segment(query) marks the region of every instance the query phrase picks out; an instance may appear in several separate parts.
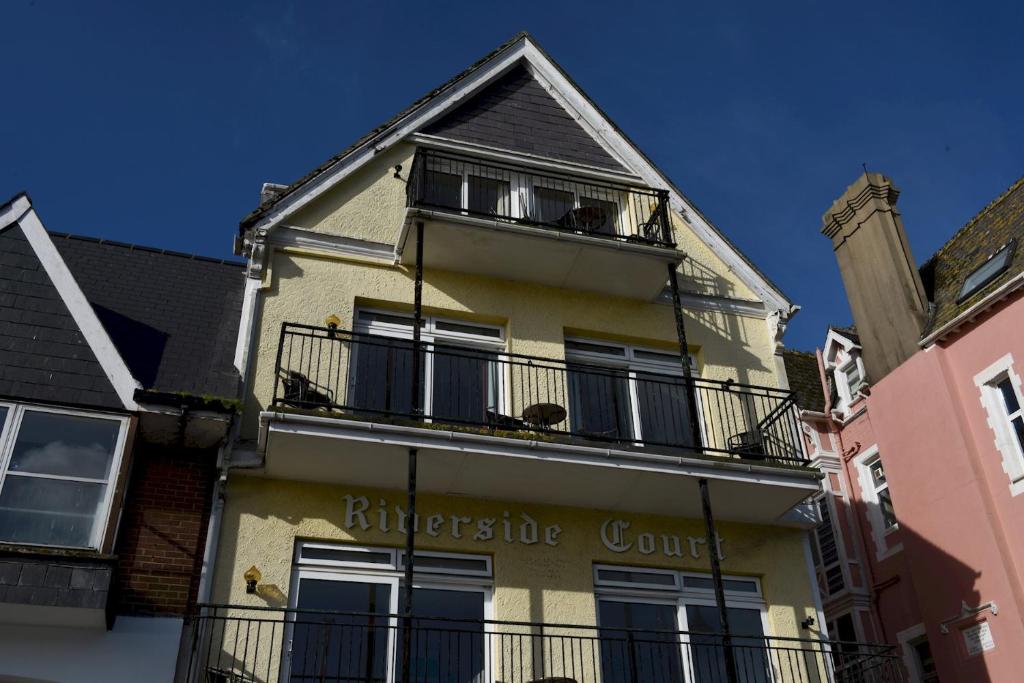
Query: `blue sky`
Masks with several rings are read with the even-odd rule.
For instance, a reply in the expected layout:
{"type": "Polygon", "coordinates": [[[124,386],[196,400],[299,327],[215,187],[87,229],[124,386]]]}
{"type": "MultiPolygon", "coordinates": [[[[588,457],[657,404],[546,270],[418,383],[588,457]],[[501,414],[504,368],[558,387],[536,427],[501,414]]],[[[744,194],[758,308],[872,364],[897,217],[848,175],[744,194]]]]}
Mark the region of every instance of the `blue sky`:
{"type": "Polygon", "coordinates": [[[892,176],[903,192],[900,203],[916,260],[923,261],[983,206],[1024,173],[1024,54],[1019,47],[1024,4],[890,2],[884,6],[797,1],[736,3],[526,2],[257,2],[91,3],[12,0],[4,3],[4,102],[0,109],[0,196],[27,189],[50,229],[226,257],[239,219],[256,205],[261,182],[294,180],[518,31],[529,30],[540,43],[736,244],[802,307],[785,340],[798,349],[821,345],[826,323],[849,321],[842,284],[827,240],[819,234],[821,214],[866,165],[892,176]]]}

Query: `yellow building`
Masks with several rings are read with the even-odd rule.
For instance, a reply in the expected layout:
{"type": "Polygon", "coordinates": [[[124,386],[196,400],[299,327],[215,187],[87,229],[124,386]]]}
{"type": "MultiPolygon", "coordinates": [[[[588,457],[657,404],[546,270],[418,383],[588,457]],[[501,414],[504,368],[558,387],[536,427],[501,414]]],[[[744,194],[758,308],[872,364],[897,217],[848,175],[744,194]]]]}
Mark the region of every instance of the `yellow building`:
{"type": "MultiPolygon", "coordinates": [[[[212,545],[216,550],[212,587],[195,625],[187,670],[193,680],[517,682],[538,681],[824,680],[842,666],[835,647],[822,642],[809,533],[816,519],[804,501],[819,488],[819,474],[806,466],[795,407],[778,354],[782,331],[796,307],[732,245],[526,34],[516,37],[293,185],[265,187],[261,207],[243,221],[239,246],[250,262],[237,363],[246,370],[244,417],[227,456],[212,545]]],[[[878,651],[851,645],[861,663],[890,664],[878,651]]]]}

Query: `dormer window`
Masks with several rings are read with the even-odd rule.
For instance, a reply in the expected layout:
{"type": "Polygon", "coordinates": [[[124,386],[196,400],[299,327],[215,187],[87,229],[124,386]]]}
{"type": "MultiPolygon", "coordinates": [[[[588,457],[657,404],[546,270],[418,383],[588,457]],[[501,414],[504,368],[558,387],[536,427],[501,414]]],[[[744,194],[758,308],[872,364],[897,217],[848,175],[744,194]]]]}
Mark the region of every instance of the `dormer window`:
{"type": "Polygon", "coordinates": [[[851,397],[855,395],[864,384],[863,378],[859,364],[856,359],[851,359],[851,361],[843,370],[844,377],[851,397]]]}

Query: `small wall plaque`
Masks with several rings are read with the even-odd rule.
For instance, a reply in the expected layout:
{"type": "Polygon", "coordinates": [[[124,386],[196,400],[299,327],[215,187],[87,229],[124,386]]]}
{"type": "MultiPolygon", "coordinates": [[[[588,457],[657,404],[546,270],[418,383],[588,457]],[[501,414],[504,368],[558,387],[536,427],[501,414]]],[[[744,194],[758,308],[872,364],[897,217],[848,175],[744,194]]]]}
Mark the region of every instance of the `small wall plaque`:
{"type": "Polygon", "coordinates": [[[983,621],[974,625],[964,628],[961,630],[968,655],[973,656],[978,655],[985,651],[991,650],[995,648],[995,644],[992,635],[990,626],[988,621],[983,621]]]}

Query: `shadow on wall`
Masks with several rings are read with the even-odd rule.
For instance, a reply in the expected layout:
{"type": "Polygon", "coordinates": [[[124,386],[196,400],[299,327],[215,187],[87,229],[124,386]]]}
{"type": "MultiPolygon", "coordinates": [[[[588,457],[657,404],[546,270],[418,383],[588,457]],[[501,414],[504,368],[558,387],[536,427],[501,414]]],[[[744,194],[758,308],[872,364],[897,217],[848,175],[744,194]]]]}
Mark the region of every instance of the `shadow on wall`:
{"type": "MultiPolygon", "coordinates": [[[[1000,620],[987,610],[974,617],[960,618],[962,603],[972,608],[993,598],[982,596],[976,585],[982,573],[926,539],[905,523],[884,537],[885,548],[903,547],[879,561],[875,530],[881,523],[881,512],[877,503],[857,501],[853,506],[863,546],[862,553],[871,569],[871,599],[881,622],[881,640],[897,648],[897,653],[910,666],[919,667],[923,664],[912,646],[920,637],[911,638],[909,644],[898,642],[898,632],[922,623],[939,680],[980,682],[1006,680],[990,670],[991,657],[1010,645],[999,640],[1000,620]],[[987,619],[997,648],[979,655],[970,655],[965,641],[974,626],[987,619]],[[945,622],[949,633],[942,633],[940,627],[945,622]]],[[[910,672],[910,680],[922,680],[923,671],[910,672]]],[[[894,511],[899,519],[899,500],[894,498],[894,511]]]]}

